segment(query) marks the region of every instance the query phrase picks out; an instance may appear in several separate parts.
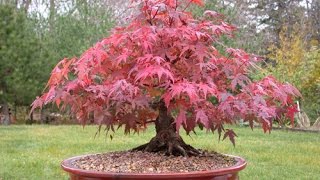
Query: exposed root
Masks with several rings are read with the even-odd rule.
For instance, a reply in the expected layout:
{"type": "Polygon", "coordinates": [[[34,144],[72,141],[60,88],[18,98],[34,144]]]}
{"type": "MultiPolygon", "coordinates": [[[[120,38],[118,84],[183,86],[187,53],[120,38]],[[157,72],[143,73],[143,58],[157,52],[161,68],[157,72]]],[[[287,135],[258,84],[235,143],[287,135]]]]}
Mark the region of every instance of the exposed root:
{"type": "Polygon", "coordinates": [[[133,151],[137,151],[158,152],[163,153],[167,155],[182,156],[200,156],[204,154],[204,152],[200,151],[185,143],[181,137],[177,132],[176,126],[174,122],[174,119],[169,112],[163,100],[159,100],[161,101],[151,104],[151,108],[159,110],[159,114],[156,120],[155,119],[156,136],[151,139],[149,143],[144,144],[131,150],[133,151]]]}
{"type": "Polygon", "coordinates": [[[154,152],[158,152],[163,153],[167,155],[182,156],[198,156],[203,154],[204,152],[200,151],[185,143],[181,137],[177,134],[171,131],[163,131],[159,133],[156,136],[150,140],[150,142],[137,147],[132,149],[132,151],[141,151],[154,152]]]}
{"type": "Polygon", "coordinates": [[[147,144],[144,144],[132,149],[131,151],[144,151],[146,147],[147,147],[149,143],[145,143],[147,144]]]}

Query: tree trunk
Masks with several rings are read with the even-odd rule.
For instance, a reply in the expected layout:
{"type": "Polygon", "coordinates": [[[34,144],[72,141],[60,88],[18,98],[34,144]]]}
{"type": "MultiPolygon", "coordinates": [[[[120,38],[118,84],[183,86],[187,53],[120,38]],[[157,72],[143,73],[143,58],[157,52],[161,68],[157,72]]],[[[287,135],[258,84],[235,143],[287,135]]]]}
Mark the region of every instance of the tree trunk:
{"type": "Polygon", "coordinates": [[[49,7],[49,30],[52,31],[53,31],[54,27],[54,24],[56,12],[55,2],[54,0],[50,0],[49,7]]]}
{"type": "Polygon", "coordinates": [[[88,24],[88,15],[89,17],[88,10],[88,4],[87,0],[77,0],[76,3],[76,5],[79,11],[80,11],[80,15],[83,15],[84,23],[85,21],[85,26],[89,25],[88,24]]]}
{"type": "Polygon", "coordinates": [[[31,0],[23,0],[23,5],[25,13],[27,14],[31,3],[31,0]]]}
{"type": "Polygon", "coordinates": [[[16,123],[17,119],[17,105],[15,102],[14,106],[14,110],[13,108],[14,112],[14,113],[11,117],[11,121],[14,125],[16,123]]]}
{"type": "Polygon", "coordinates": [[[32,110],[30,108],[26,108],[26,113],[29,114],[28,117],[27,121],[26,119],[26,124],[32,125],[33,123],[33,112],[29,112],[32,110]]]}
{"type": "Polygon", "coordinates": [[[164,153],[167,155],[171,155],[180,156],[178,155],[187,156],[193,156],[200,155],[202,152],[185,143],[177,131],[174,123],[174,119],[167,111],[167,107],[166,107],[164,102],[160,101],[157,105],[157,109],[159,110],[159,114],[155,122],[156,134],[156,136],[151,139],[149,143],[144,144],[133,149],[131,150],[136,151],[159,152],[164,153]]]}
{"type": "Polygon", "coordinates": [[[2,104],[0,110],[2,111],[0,111],[2,115],[1,120],[1,124],[6,125],[10,125],[11,119],[10,115],[10,111],[7,103],[3,103],[5,104],[2,104]]]}

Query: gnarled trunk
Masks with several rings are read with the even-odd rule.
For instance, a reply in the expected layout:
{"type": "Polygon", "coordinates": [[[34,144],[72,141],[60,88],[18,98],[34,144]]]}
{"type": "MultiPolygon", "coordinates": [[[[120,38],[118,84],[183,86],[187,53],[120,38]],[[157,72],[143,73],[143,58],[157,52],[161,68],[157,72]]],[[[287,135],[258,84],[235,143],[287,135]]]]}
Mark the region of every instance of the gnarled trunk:
{"type": "Polygon", "coordinates": [[[156,134],[156,136],[151,139],[149,143],[144,144],[133,149],[131,150],[136,151],[159,152],[165,153],[167,155],[171,155],[180,156],[178,155],[187,156],[195,156],[201,154],[202,152],[185,143],[177,131],[174,122],[174,118],[167,112],[167,108],[162,100],[157,105],[158,111],[159,109],[159,114],[155,122],[156,134]]]}

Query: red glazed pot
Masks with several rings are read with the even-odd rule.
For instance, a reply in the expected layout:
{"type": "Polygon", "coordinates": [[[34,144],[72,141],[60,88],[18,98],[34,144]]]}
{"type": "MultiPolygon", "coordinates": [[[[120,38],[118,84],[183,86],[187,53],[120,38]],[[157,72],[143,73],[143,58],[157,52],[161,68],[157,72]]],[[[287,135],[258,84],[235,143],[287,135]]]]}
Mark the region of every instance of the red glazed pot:
{"type": "Polygon", "coordinates": [[[223,168],[209,171],[199,171],[184,173],[145,173],[141,174],[135,173],[114,173],[102,172],[86,170],[79,169],[72,165],[74,161],[82,157],[89,156],[88,155],[80,156],[74,157],[64,160],[61,164],[62,169],[68,172],[71,180],[146,180],[150,179],[155,180],[235,180],[239,179],[238,172],[246,167],[246,162],[243,158],[235,156],[227,155],[236,159],[237,163],[233,166],[227,168],[223,168]]]}

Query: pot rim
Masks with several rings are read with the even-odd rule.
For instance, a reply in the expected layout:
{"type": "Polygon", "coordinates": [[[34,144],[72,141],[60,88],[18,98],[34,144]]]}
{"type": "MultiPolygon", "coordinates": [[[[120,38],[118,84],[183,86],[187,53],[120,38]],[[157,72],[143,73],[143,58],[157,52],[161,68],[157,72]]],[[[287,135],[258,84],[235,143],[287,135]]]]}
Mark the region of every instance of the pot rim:
{"type": "Polygon", "coordinates": [[[235,158],[237,162],[235,165],[229,167],[211,170],[205,171],[180,172],[164,173],[123,173],[105,172],[89,170],[86,170],[80,169],[72,165],[73,162],[78,159],[87,156],[99,154],[100,153],[95,153],[97,154],[89,154],[77,156],[69,158],[66,159],[61,162],[61,166],[63,170],[71,174],[90,177],[112,177],[121,178],[119,177],[128,178],[133,178],[148,179],[154,177],[160,178],[159,177],[166,179],[166,178],[183,177],[194,177],[213,176],[228,174],[237,172],[245,168],[247,164],[247,162],[241,157],[232,155],[224,154],[224,155],[235,158]]]}

